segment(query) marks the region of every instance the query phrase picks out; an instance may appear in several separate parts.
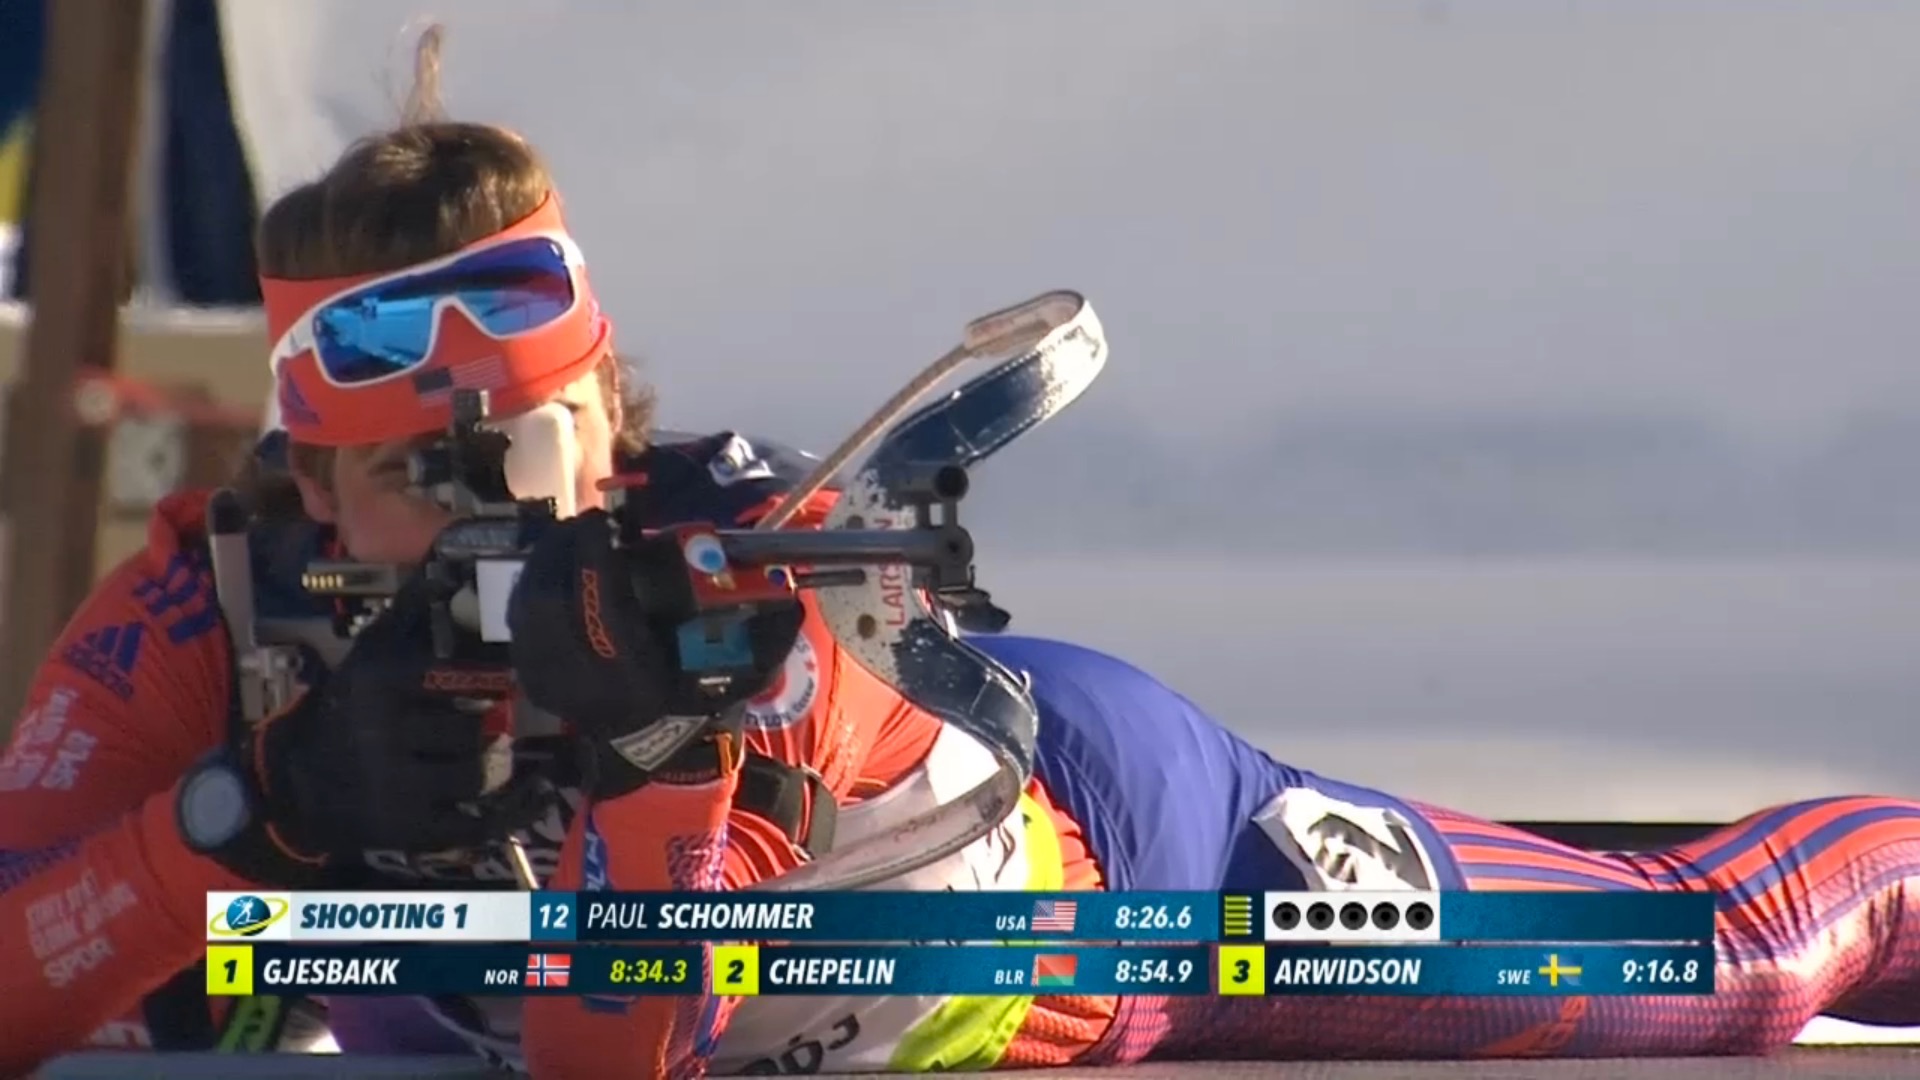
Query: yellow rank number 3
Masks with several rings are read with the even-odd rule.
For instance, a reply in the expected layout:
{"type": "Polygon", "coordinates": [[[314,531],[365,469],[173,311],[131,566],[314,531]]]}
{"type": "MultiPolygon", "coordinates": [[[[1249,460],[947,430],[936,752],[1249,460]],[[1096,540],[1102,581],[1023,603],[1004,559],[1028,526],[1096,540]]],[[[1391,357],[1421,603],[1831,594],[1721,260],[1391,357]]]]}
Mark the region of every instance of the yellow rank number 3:
{"type": "Polygon", "coordinates": [[[1223,945],[1218,948],[1217,969],[1217,985],[1219,996],[1263,995],[1266,981],[1264,945],[1223,945]]]}
{"type": "Polygon", "coordinates": [[[254,993],[253,947],[246,945],[208,945],[206,959],[206,992],[208,996],[250,996],[254,993]]]}

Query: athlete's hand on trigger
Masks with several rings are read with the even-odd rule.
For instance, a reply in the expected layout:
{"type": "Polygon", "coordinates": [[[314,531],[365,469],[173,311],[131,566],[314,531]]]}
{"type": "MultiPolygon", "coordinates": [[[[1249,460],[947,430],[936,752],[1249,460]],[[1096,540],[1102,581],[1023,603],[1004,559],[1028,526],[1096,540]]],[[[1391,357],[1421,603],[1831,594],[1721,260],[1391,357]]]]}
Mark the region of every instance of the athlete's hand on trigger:
{"type": "Polygon", "coordinates": [[[487,733],[488,698],[501,699],[511,692],[510,672],[487,672],[438,660],[433,653],[425,585],[417,578],[399,592],[389,609],[359,632],[346,658],[292,705],[243,736],[237,755],[256,786],[259,828],[214,857],[261,884],[344,861],[358,862],[359,852],[374,849],[420,853],[483,848],[502,841],[540,816],[545,787],[533,776],[513,777],[508,740],[487,733]]]}
{"type": "Polygon", "coordinates": [[[767,687],[797,640],[804,612],[797,602],[751,618],[747,626],[757,677],[741,680],[720,697],[688,692],[681,676],[674,626],[646,610],[634,583],[655,577],[641,561],[651,557],[673,560],[659,580],[686,573],[677,549],[616,549],[613,520],[597,509],[560,522],[537,541],[518,578],[508,611],[514,669],[521,689],[533,703],[569,721],[582,739],[591,794],[604,799],[622,794],[644,785],[658,766],[661,747],[675,745],[679,733],[693,730],[692,721],[725,715],[767,687]]]}

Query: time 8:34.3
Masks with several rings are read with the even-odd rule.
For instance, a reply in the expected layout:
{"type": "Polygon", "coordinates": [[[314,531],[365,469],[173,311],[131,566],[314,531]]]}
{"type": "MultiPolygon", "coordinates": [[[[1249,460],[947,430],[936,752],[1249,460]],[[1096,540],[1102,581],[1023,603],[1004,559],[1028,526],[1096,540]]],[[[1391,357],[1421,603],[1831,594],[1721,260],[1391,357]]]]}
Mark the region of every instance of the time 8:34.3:
{"type": "Polygon", "coordinates": [[[629,959],[614,958],[610,963],[608,979],[614,985],[644,985],[678,987],[686,985],[690,979],[691,967],[687,960],[640,956],[629,959]]]}

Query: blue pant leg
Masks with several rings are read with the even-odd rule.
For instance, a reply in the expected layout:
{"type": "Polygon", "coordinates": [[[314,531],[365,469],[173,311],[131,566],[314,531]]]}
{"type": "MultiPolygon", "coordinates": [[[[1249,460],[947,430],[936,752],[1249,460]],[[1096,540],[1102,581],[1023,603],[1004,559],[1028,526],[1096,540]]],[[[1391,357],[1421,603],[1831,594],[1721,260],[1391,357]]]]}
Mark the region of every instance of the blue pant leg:
{"type": "Polygon", "coordinates": [[[1419,813],[1399,799],[1374,790],[1325,778],[1278,762],[1238,737],[1168,686],[1122,660],[1078,646],[1035,638],[987,635],[969,642],[1013,669],[1029,672],[1040,713],[1037,773],[1051,795],[1080,825],[1113,890],[1290,890],[1308,887],[1303,870],[1257,820],[1291,792],[1316,792],[1332,814],[1388,811],[1403,821],[1433,862],[1434,888],[1458,888],[1459,874],[1442,840],[1419,813]]]}

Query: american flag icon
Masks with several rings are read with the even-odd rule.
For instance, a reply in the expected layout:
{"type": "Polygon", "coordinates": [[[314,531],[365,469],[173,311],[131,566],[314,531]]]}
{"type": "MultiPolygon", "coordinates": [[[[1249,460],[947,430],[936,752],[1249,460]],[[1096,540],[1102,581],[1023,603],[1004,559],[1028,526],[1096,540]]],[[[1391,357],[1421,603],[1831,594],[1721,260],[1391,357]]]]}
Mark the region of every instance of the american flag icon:
{"type": "Polygon", "coordinates": [[[570,954],[530,954],[527,975],[527,985],[533,987],[568,987],[570,978],[570,954]]]}
{"type": "Polygon", "coordinates": [[[1049,899],[1034,902],[1033,914],[1030,923],[1030,929],[1036,932],[1061,933],[1074,933],[1077,915],[1077,902],[1069,900],[1055,901],[1049,899]]]}
{"type": "Polygon", "coordinates": [[[495,390],[506,386],[509,380],[504,357],[494,355],[483,359],[445,367],[436,367],[411,376],[412,387],[423,406],[432,406],[448,402],[455,390],[495,390]]]}

